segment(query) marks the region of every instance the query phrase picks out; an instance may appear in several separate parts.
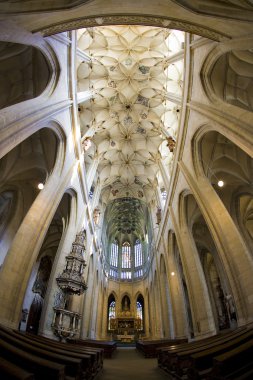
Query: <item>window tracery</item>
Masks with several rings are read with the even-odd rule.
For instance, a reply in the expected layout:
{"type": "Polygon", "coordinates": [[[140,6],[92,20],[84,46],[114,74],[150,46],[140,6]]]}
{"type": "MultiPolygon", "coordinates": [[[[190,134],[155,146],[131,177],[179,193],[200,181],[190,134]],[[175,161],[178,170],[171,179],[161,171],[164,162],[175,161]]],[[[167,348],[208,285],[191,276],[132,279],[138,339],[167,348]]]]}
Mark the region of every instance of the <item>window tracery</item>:
{"type": "Polygon", "coordinates": [[[110,264],[111,266],[116,267],[118,266],[118,242],[116,241],[112,243],[111,247],[110,264]]]}
{"type": "Polygon", "coordinates": [[[109,303],[108,312],[108,329],[111,330],[113,329],[113,320],[115,319],[116,315],[116,304],[115,300],[114,300],[109,303]]]}
{"type": "MultiPolygon", "coordinates": [[[[130,269],[131,267],[131,247],[129,242],[124,242],[122,246],[122,268],[125,269],[130,269]]],[[[129,272],[125,272],[126,274],[129,272]]]]}
{"type": "Polygon", "coordinates": [[[135,267],[139,267],[143,265],[143,261],[142,248],[142,243],[141,245],[139,238],[137,241],[136,239],[135,248],[134,246],[135,256],[135,267]]]}

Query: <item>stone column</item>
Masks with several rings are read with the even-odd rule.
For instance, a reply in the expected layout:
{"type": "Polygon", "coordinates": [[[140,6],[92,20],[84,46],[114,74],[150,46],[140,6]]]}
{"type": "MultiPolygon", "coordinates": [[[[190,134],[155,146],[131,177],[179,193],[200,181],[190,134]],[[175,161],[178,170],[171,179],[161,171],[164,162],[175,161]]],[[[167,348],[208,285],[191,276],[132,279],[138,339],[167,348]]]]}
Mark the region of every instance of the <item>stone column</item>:
{"type": "Polygon", "coordinates": [[[99,202],[99,198],[101,193],[101,187],[100,183],[97,183],[95,189],[93,196],[92,203],[92,209],[93,209],[97,206],[99,202]]]}
{"type": "Polygon", "coordinates": [[[59,203],[63,195],[71,173],[70,173],[62,180],[59,174],[60,172],[57,167],[49,178],[44,189],[40,192],[27,213],[19,229],[16,234],[11,247],[5,259],[0,275],[0,301],[1,305],[0,312],[0,323],[11,328],[18,328],[24,298],[31,272],[46,234],[47,230],[56,211],[59,203]],[[58,182],[62,185],[57,186],[58,182]]]}
{"type": "Polygon", "coordinates": [[[144,299],[144,322],[145,336],[148,337],[150,336],[150,318],[149,309],[150,307],[149,302],[149,298],[146,292],[146,295],[144,299]]]}
{"type": "Polygon", "coordinates": [[[81,312],[82,316],[81,323],[81,331],[80,335],[82,339],[87,339],[89,332],[91,328],[91,319],[92,315],[91,311],[92,307],[92,296],[94,288],[94,278],[93,263],[90,262],[89,265],[90,266],[88,276],[88,284],[87,282],[88,288],[84,297],[83,307],[81,312]]]}
{"type": "Polygon", "coordinates": [[[93,290],[92,295],[93,296],[92,301],[91,310],[91,314],[90,327],[91,325],[90,331],[90,335],[91,339],[96,339],[96,327],[97,317],[97,313],[99,290],[99,286],[98,275],[96,275],[95,278],[93,290]]]}
{"type": "Polygon", "coordinates": [[[154,302],[155,308],[154,313],[155,321],[154,319],[155,333],[155,338],[160,339],[164,336],[163,335],[162,326],[163,326],[161,316],[162,311],[161,304],[161,296],[159,283],[158,276],[158,272],[155,273],[154,284],[154,293],[153,291],[154,297],[154,302]]]}
{"type": "Polygon", "coordinates": [[[222,201],[208,180],[205,176],[199,176],[195,179],[181,161],[180,166],[182,171],[202,212],[210,231],[217,249],[221,262],[222,262],[229,281],[236,307],[236,311],[238,319],[238,325],[242,325],[253,320],[253,299],[252,295],[253,289],[253,262],[251,254],[248,252],[247,247],[242,237],[233,220],[222,201]]]}
{"type": "Polygon", "coordinates": [[[167,194],[168,192],[168,191],[170,187],[170,181],[169,177],[170,177],[168,172],[166,170],[162,161],[160,159],[158,162],[159,167],[163,180],[164,186],[166,190],[167,194]]]}
{"type": "MultiPolygon", "coordinates": [[[[169,267],[166,262],[166,254],[164,254],[160,260],[160,266],[159,264],[160,272],[159,281],[161,297],[162,303],[161,301],[162,314],[163,318],[162,319],[164,337],[169,338],[174,338],[175,334],[174,329],[174,322],[172,305],[171,298],[171,291],[169,281],[170,275],[168,269],[169,267]]],[[[161,246],[164,253],[167,251],[164,237],[161,242],[161,246]]]]}
{"type": "Polygon", "coordinates": [[[182,262],[188,290],[193,321],[194,334],[195,338],[203,338],[212,335],[216,333],[215,324],[210,302],[208,291],[203,271],[198,252],[188,227],[184,220],[179,227],[173,210],[170,207],[170,212],[176,235],[178,245],[182,262]]]}
{"type": "Polygon", "coordinates": [[[108,315],[108,301],[107,292],[105,292],[104,295],[103,305],[102,314],[102,324],[101,339],[106,339],[107,337],[107,333],[108,315]]]}
{"type": "MultiPolygon", "coordinates": [[[[40,324],[39,334],[40,334],[49,338],[55,338],[53,331],[51,327],[52,321],[53,310],[55,299],[57,293],[61,292],[57,284],[56,279],[65,267],[66,263],[66,255],[71,252],[71,248],[76,236],[77,231],[76,220],[76,214],[77,210],[76,199],[73,197],[71,201],[71,209],[69,223],[61,238],[54,262],[51,273],[47,288],[46,296],[44,301],[44,305],[41,317],[40,324]]],[[[68,310],[76,312],[81,314],[80,309],[80,303],[82,299],[80,296],[75,295],[71,295],[69,298],[69,303],[68,310]]]]}
{"type": "Polygon", "coordinates": [[[98,167],[99,161],[99,157],[94,157],[94,159],[91,166],[88,171],[87,176],[87,185],[88,191],[89,191],[92,185],[98,167]]]}
{"type": "Polygon", "coordinates": [[[102,324],[103,312],[104,295],[103,288],[102,286],[99,286],[99,292],[97,301],[96,318],[96,339],[101,339],[102,324]]]}
{"type": "Polygon", "coordinates": [[[185,338],[188,334],[187,328],[186,311],[183,297],[182,288],[180,282],[180,275],[178,272],[175,260],[175,256],[172,238],[173,238],[172,233],[169,238],[168,252],[167,259],[168,264],[168,268],[170,268],[170,273],[166,274],[168,275],[169,286],[171,297],[171,302],[173,317],[173,321],[175,338],[185,338]],[[174,277],[171,273],[174,272],[174,277]]]}

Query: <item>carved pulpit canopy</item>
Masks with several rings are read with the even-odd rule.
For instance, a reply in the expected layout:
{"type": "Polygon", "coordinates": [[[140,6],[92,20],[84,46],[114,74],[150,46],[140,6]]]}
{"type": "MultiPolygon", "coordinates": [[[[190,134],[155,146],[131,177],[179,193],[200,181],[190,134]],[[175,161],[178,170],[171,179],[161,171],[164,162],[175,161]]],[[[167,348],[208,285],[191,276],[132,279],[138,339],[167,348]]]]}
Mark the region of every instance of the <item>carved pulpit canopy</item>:
{"type": "Polygon", "coordinates": [[[83,255],[85,248],[84,243],[86,239],[86,235],[85,230],[83,230],[77,234],[75,240],[72,244],[72,249],[70,254],[66,258],[66,264],[65,268],[60,276],[56,278],[58,285],[64,293],[80,295],[88,288],[83,277],[83,271],[86,265],[84,258],[83,260],[83,255]]]}

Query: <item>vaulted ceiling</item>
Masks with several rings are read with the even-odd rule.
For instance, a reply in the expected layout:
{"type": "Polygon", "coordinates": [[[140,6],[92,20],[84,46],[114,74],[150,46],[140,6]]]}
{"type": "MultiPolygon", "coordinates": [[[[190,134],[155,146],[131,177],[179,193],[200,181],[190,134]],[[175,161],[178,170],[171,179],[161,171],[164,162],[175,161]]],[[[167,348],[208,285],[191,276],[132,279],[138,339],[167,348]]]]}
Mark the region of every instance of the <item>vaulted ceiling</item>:
{"type": "MultiPolygon", "coordinates": [[[[86,147],[85,152],[85,161],[88,165],[95,158],[99,159],[98,170],[98,178],[102,188],[101,199],[104,204],[119,198],[133,198],[141,200],[148,204],[156,198],[156,192],[164,187],[164,174],[169,178],[173,159],[173,149],[171,145],[176,143],[183,83],[183,46],[184,36],[182,32],[161,28],[141,26],[110,26],[78,30],[78,48],[92,59],[90,63],[78,57],[77,78],[78,91],[83,92],[88,90],[92,92],[92,99],[81,103],[79,109],[80,124],[82,139],[86,147]]],[[[119,222],[118,228],[122,228],[119,222]]]]}

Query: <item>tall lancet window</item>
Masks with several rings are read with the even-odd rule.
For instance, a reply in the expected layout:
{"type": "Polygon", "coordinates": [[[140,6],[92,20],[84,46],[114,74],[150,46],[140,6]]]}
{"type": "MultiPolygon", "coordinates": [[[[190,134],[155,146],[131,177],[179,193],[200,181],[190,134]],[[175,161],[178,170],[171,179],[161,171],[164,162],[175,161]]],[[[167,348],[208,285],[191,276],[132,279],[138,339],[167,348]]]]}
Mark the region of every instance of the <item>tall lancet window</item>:
{"type": "Polygon", "coordinates": [[[113,330],[115,328],[114,323],[116,316],[116,304],[115,300],[113,296],[111,296],[110,298],[109,296],[108,309],[108,328],[109,330],[113,330]]]}
{"type": "Polygon", "coordinates": [[[143,330],[143,308],[142,304],[139,299],[139,301],[136,302],[137,317],[139,321],[138,325],[138,329],[141,330],[143,330]]]}
{"type": "Polygon", "coordinates": [[[111,244],[110,266],[111,264],[111,266],[116,267],[118,266],[118,242],[116,241],[111,244]]]}
{"type": "Polygon", "coordinates": [[[138,267],[143,265],[143,261],[142,248],[142,243],[141,245],[140,240],[136,240],[135,247],[134,245],[135,255],[135,267],[138,267]]]}
{"type": "Polygon", "coordinates": [[[130,269],[131,267],[131,247],[129,243],[130,242],[124,242],[122,246],[122,268],[130,269]]]}

